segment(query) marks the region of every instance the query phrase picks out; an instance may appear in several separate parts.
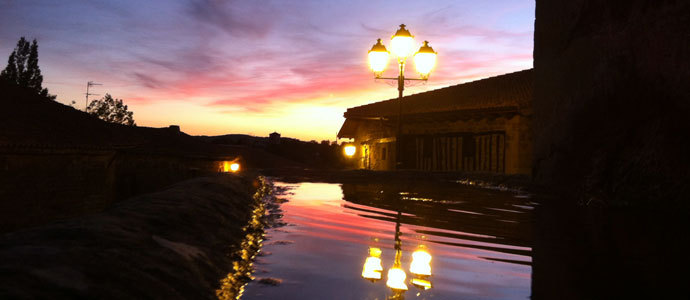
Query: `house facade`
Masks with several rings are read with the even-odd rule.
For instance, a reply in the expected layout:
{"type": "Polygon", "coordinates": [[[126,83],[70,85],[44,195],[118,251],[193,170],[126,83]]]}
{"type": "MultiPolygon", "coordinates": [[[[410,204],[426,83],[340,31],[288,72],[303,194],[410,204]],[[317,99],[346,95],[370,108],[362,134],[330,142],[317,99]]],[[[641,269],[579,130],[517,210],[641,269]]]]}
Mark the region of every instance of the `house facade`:
{"type": "Polygon", "coordinates": [[[393,99],[347,109],[344,115],[346,119],[339,132],[337,137],[354,139],[357,150],[353,158],[359,168],[375,170],[394,170],[398,161],[400,169],[438,171],[486,172],[508,174],[531,174],[532,144],[531,122],[532,116],[532,69],[529,69],[403,97],[401,101],[393,99]],[[400,137],[397,136],[399,114],[400,118],[400,137]],[[400,151],[396,150],[398,138],[401,146],[400,151]]]}

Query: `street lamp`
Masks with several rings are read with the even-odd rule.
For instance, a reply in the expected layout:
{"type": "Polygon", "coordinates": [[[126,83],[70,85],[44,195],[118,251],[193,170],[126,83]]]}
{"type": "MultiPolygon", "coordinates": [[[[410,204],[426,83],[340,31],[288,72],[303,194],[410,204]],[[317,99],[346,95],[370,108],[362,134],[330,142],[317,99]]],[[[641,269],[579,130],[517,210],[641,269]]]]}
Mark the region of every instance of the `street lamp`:
{"type": "Polygon", "coordinates": [[[240,165],[236,160],[234,161],[223,161],[221,170],[226,173],[231,172],[235,173],[239,171],[240,167],[240,165]]]}
{"type": "Polygon", "coordinates": [[[398,77],[387,78],[381,76],[383,72],[388,64],[390,53],[381,42],[379,38],[376,44],[372,47],[368,54],[369,64],[377,79],[397,80],[399,94],[398,99],[398,114],[396,138],[396,169],[400,169],[402,163],[401,154],[402,156],[401,130],[402,100],[405,80],[427,80],[436,63],[437,53],[428,44],[427,40],[414,55],[415,66],[421,78],[406,78],[404,74],[404,69],[407,58],[411,56],[415,48],[414,36],[406,29],[403,23],[392,37],[390,47],[393,55],[397,58],[399,73],[398,77]]]}
{"type": "Polygon", "coordinates": [[[377,39],[377,42],[368,53],[369,64],[373,72],[376,74],[378,79],[387,66],[389,58],[389,53],[385,47],[381,42],[381,39],[377,39]]]}
{"type": "Polygon", "coordinates": [[[424,44],[414,56],[415,66],[418,72],[422,78],[426,79],[435,66],[437,53],[428,45],[428,41],[424,41],[424,44]]]}
{"type": "Polygon", "coordinates": [[[356,150],[356,147],[353,145],[348,145],[343,148],[346,156],[351,157],[355,154],[356,150]]]}

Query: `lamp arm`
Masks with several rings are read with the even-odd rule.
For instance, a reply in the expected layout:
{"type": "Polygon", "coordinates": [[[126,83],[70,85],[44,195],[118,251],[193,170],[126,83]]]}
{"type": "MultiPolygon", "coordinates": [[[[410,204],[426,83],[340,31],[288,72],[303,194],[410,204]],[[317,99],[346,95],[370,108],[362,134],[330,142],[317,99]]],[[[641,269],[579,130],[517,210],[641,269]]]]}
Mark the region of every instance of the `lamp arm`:
{"type": "MultiPolygon", "coordinates": [[[[396,81],[400,78],[396,77],[375,77],[375,79],[393,80],[397,80],[396,81]]],[[[428,81],[428,77],[427,79],[421,78],[411,78],[405,77],[404,80],[424,81],[428,81]]]]}

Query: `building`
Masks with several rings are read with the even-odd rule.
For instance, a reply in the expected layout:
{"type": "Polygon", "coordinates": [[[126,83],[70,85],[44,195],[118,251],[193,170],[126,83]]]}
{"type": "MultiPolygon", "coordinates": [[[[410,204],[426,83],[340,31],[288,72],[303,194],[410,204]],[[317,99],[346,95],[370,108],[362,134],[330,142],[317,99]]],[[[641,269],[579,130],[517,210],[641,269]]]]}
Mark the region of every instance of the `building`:
{"type": "Polygon", "coordinates": [[[530,69],[403,97],[401,103],[397,98],[347,109],[344,115],[346,119],[338,134],[338,138],[352,138],[358,150],[353,158],[358,160],[358,166],[363,169],[380,170],[391,170],[396,168],[396,138],[399,110],[401,114],[401,137],[400,168],[413,170],[486,172],[512,174],[531,174],[532,140],[531,134],[533,73],[530,69]]]}
{"type": "Polygon", "coordinates": [[[279,145],[281,140],[281,136],[279,133],[275,132],[274,132],[270,134],[269,135],[269,143],[272,145],[279,145]]]}

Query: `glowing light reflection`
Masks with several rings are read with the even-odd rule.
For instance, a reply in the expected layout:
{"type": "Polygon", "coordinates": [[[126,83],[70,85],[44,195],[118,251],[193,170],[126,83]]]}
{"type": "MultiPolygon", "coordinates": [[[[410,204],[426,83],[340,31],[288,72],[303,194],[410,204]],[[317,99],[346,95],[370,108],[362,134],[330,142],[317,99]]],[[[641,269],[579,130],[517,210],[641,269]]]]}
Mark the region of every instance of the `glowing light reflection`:
{"type": "Polygon", "coordinates": [[[390,288],[396,290],[408,290],[406,283],[405,285],[406,274],[402,268],[398,267],[394,267],[388,270],[387,279],[386,285],[390,288]]]}
{"type": "Polygon", "coordinates": [[[425,290],[431,289],[432,285],[430,281],[422,279],[414,278],[411,280],[411,284],[412,284],[418,288],[425,290]]]}
{"type": "Polygon", "coordinates": [[[381,279],[383,269],[380,257],[381,253],[381,249],[373,247],[369,249],[369,257],[365,261],[362,273],[362,277],[369,280],[374,281],[381,279]]]}
{"type": "Polygon", "coordinates": [[[219,289],[215,291],[217,298],[223,300],[240,299],[248,282],[254,279],[252,275],[254,271],[253,262],[256,256],[261,250],[264,234],[266,207],[262,199],[272,191],[265,180],[261,178],[261,186],[256,192],[253,197],[254,203],[254,208],[251,214],[251,218],[247,225],[241,229],[246,233],[241,243],[240,248],[233,255],[236,259],[233,264],[232,272],[228,273],[225,278],[221,279],[219,289]]]}
{"type": "Polygon", "coordinates": [[[410,273],[420,276],[431,276],[431,269],[430,262],[432,258],[430,254],[426,250],[420,249],[415,251],[412,255],[412,261],[410,267],[410,273]]]}

